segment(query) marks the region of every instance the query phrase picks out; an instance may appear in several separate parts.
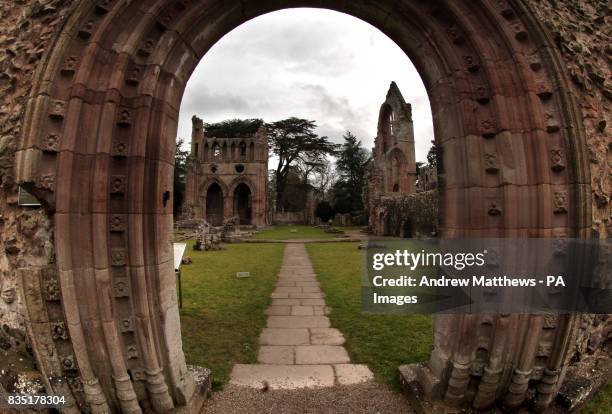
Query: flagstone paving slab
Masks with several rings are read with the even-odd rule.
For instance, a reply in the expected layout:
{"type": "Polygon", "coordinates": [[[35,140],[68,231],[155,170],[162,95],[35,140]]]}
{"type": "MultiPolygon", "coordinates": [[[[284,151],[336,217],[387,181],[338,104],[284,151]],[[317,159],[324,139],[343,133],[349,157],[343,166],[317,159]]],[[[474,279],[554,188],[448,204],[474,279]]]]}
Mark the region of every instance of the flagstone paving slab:
{"type": "Polygon", "coordinates": [[[346,350],[342,346],[320,345],[308,345],[304,346],[297,346],[295,350],[295,364],[332,364],[349,363],[350,359],[346,350]]]}
{"type": "Polygon", "coordinates": [[[272,389],[290,389],[320,387],[332,387],[335,383],[335,377],[332,365],[278,365],[256,364],[244,365],[246,364],[236,364],[233,368],[231,375],[230,383],[236,385],[257,388],[261,388],[265,385],[272,389]]]}
{"type": "Polygon", "coordinates": [[[311,328],[310,331],[310,343],[314,345],[340,345],[344,344],[345,340],[344,336],[338,329],[332,328],[311,328]]]}
{"type": "Polygon", "coordinates": [[[260,346],[258,354],[258,362],[261,364],[290,364],[290,365],[295,363],[294,352],[295,354],[295,348],[291,346],[260,346]]]}
{"type": "Polygon", "coordinates": [[[337,380],[340,385],[352,385],[373,380],[373,374],[370,369],[366,365],[360,364],[336,364],[334,368],[337,380]]]}
{"type": "Polygon", "coordinates": [[[314,316],[314,308],[311,306],[292,306],[291,309],[291,315],[298,316],[314,316]]]}
{"type": "Polygon", "coordinates": [[[269,316],[268,319],[267,326],[271,328],[323,328],[330,327],[330,322],[328,318],[324,316],[269,316]]]}
{"type": "Polygon", "coordinates": [[[291,315],[291,306],[279,306],[271,305],[265,312],[266,315],[270,315],[283,316],[291,315]]]}
{"type": "Polygon", "coordinates": [[[260,345],[306,345],[310,343],[310,337],[308,329],[288,329],[264,328],[260,336],[259,341],[260,345]]]}
{"type": "Polygon", "coordinates": [[[272,301],[272,306],[297,306],[301,305],[301,301],[298,299],[278,298],[274,298],[272,301]]]}

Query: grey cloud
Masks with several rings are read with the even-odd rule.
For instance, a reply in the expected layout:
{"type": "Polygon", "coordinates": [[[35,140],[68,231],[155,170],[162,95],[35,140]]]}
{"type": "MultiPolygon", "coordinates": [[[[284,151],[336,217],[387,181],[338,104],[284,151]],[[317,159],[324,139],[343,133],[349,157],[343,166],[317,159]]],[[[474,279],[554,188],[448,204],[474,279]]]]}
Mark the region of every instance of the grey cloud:
{"type": "Polygon", "coordinates": [[[232,112],[248,112],[253,110],[252,104],[248,99],[243,96],[238,95],[231,92],[223,93],[211,93],[208,88],[199,88],[188,95],[186,100],[181,107],[181,111],[185,111],[189,113],[198,114],[206,114],[210,116],[214,116],[219,113],[232,112]]]}

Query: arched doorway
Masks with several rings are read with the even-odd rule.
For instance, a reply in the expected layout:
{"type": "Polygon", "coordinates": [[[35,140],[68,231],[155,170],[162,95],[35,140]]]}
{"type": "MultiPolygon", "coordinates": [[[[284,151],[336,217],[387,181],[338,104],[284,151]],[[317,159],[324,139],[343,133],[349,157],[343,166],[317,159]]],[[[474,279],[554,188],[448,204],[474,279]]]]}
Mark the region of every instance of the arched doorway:
{"type": "MultiPolygon", "coordinates": [[[[545,30],[524,2],[476,0],[471,2],[387,0],[376,1],[297,1],[201,2],[166,0],[136,2],[130,1],[77,1],[37,71],[24,116],[21,145],[16,158],[17,181],[42,200],[54,222],[56,262],[45,273],[35,268],[23,273],[31,344],[49,393],[69,396],[94,412],[109,411],[139,412],[134,388],[146,389],[147,403],[158,413],[188,404],[194,387],[182,351],[171,249],[172,204],[163,202],[163,195],[171,190],[174,143],[180,98],[193,69],[212,44],[229,31],[253,17],[287,7],[322,6],[361,18],[386,32],[412,58],[430,94],[436,141],[444,155],[440,168],[440,232],[443,237],[588,237],[590,225],[590,183],[585,137],[578,108],[570,92],[564,66],[545,30]],[[65,361],[77,361],[77,385],[50,380],[64,375],[65,361]],[[43,281],[62,292],[51,300],[39,289],[43,281]],[[50,315],[44,303],[62,304],[50,315]],[[559,163],[549,156],[553,151],[568,162],[559,163]],[[520,198],[524,208],[515,209],[520,198]]],[[[435,344],[427,370],[434,387],[432,396],[454,404],[469,403],[478,408],[488,406],[502,394],[510,407],[524,402],[528,381],[537,382],[537,408],[544,409],[554,397],[574,338],[575,318],[568,315],[547,322],[546,337],[554,339],[536,368],[522,344],[535,342],[544,335],[538,316],[447,315],[436,318],[435,344]],[[490,358],[478,347],[503,343],[509,359],[490,358]],[[511,329],[519,335],[513,343],[502,340],[511,329]],[[538,367],[539,378],[528,377],[538,367]]],[[[212,147],[212,158],[222,155],[219,148],[212,147]]]]}
{"type": "Polygon", "coordinates": [[[241,183],[234,189],[234,215],[238,216],[240,221],[240,225],[250,225],[252,218],[252,196],[251,191],[247,184],[241,183]]]}
{"type": "Polygon", "coordinates": [[[209,224],[213,226],[220,226],[223,224],[224,212],[224,196],[223,191],[220,186],[216,183],[212,183],[208,188],[206,195],[206,219],[209,224]]]}

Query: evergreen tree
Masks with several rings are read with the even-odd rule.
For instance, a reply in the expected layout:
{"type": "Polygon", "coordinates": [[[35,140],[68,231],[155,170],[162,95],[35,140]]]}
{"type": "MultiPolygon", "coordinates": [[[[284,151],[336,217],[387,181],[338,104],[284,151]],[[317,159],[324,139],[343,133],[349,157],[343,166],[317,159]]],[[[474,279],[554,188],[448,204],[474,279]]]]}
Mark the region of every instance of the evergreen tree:
{"type": "Polygon", "coordinates": [[[357,212],[363,210],[362,193],[365,182],[365,177],[367,164],[370,158],[368,151],[361,146],[361,142],[348,130],[344,136],[344,141],[338,154],[338,158],[336,164],[336,169],[340,176],[339,180],[334,187],[335,197],[335,210],[340,213],[357,212]]]}
{"type": "Polygon", "coordinates": [[[173,213],[176,218],[181,211],[181,210],[185,195],[186,184],[185,186],[186,178],[186,163],[189,152],[182,149],[184,142],[183,138],[179,138],[176,143],[174,172],[173,195],[173,213]]]}

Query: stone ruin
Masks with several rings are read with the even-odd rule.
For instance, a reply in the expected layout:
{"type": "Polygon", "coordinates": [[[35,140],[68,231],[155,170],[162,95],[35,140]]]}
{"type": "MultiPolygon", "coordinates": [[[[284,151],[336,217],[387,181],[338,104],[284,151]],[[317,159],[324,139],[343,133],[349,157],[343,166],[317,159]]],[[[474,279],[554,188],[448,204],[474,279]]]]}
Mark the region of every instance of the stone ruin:
{"type": "Polygon", "coordinates": [[[202,250],[206,251],[211,250],[220,250],[224,249],[224,243],[228,243],[240,241],[252,234],[251,232],[245,232],[241,231],[239,216],[232,216],[223,220],[222,226],[216,227],[211,226],[206,220],[201,220],[196,232],[196,241],[194,247],[195,250],[202,250]]]}
{"type": "Polygon", "coordinates": [[[212,231],[212,227],[204,220],[201,220],[201,223],[198,227],[196,233],[196,241],[194,245],[194,250],[200,251],[221,250],[224,248],[221,235],[212,231]]]}
{"type": "Polygon", "coordinates": [[[432,167],[421,167],[417,177],[414,142],[414,134],[411,105],[405,101],[396,84],[392,83],[380,111],[378,130],[373,151],[373,157],[367,168],[363,196],[369,232],[377,236],[414,237],[437,235],[438,211],[438,199],[436,190],[437,178],[432,167]]]}

